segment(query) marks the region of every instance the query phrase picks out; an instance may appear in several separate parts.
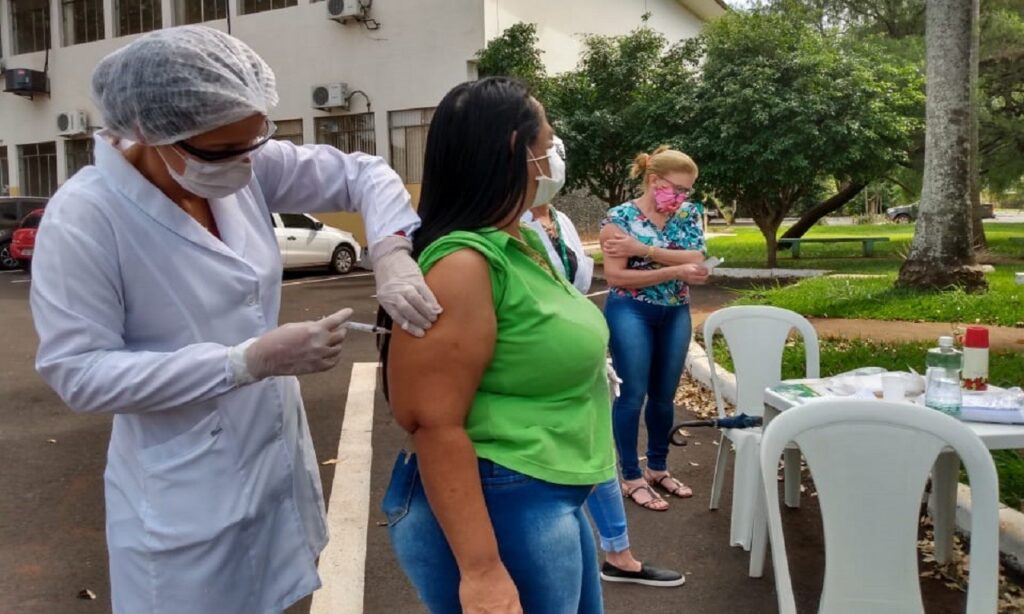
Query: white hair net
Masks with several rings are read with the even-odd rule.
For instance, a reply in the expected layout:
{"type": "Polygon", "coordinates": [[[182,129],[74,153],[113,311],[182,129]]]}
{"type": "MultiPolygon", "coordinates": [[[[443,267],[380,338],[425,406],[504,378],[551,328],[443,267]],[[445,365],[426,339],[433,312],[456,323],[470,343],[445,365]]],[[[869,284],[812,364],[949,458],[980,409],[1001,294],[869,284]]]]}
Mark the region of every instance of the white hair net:
{"type": "Polygon", "coordinates": [[[106,127],[118,136],[150,145],[170,144],[241,120],[256,114],[266,114],[278,101],[273,71],[251,48],[238,39],[212,28],[201,26],[182,26],[149,33],[105,57],[97,66],[92,76],[92,95],[103,116],[106,127]]]}

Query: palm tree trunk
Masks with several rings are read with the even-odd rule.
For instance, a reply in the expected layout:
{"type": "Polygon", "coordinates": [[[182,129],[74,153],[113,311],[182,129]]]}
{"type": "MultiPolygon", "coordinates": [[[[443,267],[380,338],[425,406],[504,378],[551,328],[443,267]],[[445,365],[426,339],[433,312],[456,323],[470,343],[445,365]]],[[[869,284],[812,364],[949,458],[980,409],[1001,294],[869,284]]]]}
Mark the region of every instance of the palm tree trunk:
{"type": "Polygon", "coordinates": [[[928,0],[926,15],[927,81],[926,130],[924,183],[918,218],[909,256],[901,268],[897,286],[921,289],[935,289],[959,286],[974,290],[987,288],[982,272],[975,266],[971,227],[971,205],[970,188],[972,101],[971,58],[973,0],[928,0]]]}

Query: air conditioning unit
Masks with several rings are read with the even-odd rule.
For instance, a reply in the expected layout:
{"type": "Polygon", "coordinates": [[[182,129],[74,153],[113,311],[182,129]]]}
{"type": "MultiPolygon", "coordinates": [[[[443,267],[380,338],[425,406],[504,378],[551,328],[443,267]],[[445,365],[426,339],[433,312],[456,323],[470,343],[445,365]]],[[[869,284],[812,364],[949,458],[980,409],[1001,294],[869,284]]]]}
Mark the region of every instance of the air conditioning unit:
{"type": "Polygon", "coordinates": [[[311,92],[311,102],[313,107],[318,109],[339,108],[348,109],[349,89],[347,83],[338,82],[336,83],[323,84],[313,86],[311,92]]]}
{"type": "Polygon", "coordinates": [[[350,18],[356,18],[361,17],[364,13],[366,8],[361,0],[327,0],[327,18],[344,23],[350,18]]]}
{"type": "Polygon", "coordinates": [[[30,69],[18,68],[8,68],[4,73],[5,88],[4,91],[31,98],[38,93],[49,94],[48,79],[45,72],[30,69]]]}
{"type": "Polygon", "coordinates": [[[86,133],[89,127],[87,114],[83,111],[72,111],[59,113],[56,118],[56,122],[58,135],[63,137],[78,136],[86,133]]]}

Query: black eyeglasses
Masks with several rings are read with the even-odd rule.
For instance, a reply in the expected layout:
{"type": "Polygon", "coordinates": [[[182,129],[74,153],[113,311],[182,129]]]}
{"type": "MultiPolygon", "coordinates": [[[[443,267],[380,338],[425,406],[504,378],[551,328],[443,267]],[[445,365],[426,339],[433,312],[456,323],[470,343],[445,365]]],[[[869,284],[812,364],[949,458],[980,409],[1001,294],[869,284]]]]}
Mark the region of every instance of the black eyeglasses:
{"type": "Polygon", "coordinates": [[[184,141],[180,141],[174,144],[189,154],[201,160],[209,162],[216,162],[242,156],[258,149],[268,142],[273,137],[276,132],[277,126],[271,121],[267,119],[265,134],[257,139],[255,143],[248,147],[238,149],[218,150],[209,150],[198,148],[184,141]]]}

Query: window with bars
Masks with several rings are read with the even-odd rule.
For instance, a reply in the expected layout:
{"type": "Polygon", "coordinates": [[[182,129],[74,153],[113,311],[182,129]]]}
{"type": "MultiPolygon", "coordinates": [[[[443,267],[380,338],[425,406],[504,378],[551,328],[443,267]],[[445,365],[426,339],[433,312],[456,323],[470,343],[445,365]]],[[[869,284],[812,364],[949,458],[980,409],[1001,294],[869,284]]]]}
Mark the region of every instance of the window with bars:
{"type": "Polygon", "coordinates": [[[162,28],[162,12],[160,0],[115,0],[115,21],[117,29],[116,36],[123,36],[147,32],[162,28]]]}
{"type": "Polygon", "coordinates": [[[8,151],[6,146],[0,147],[0,196],[5,196],[10,194],[10,181],[8,155],[8,151]]]}
{"type": "Polygon", "coordinates": [[[359,152],[376,155],[375,119],[373,113],[357,114],[315,118],[315,130],[317,143],[328,144],[348,153],[359,152]]]}
{"type": "Polygon", "coordinates": [[[63,45],[68,46],[100,40],[104,39],[104,23],[103,0],[61,0],[63,35],[63,45]]]}
{"type": "Polygon", "coordinates": [[[273,138],[277,140],[289,141],[297,145],[303,145],[304,141],[303,132],[303,119],[295,119],[293,120],[280,120],[274,122],[277,128],[273,138]]]}
{"type": "Polygon", "coordinates": [[[390,152],[392,166],[407,184],[422,183],[422,178],[427,133],[434,111],[433,107],[389,112],[390,152]]]}
{"type": "Polygon", "coordinates": [[[261,12],[295,6],[298,4],[297,0],[241,0],[240,5],[240,12],[243,14],[249,14],[261,12]]]}
{"type": "Polygon", "coordinates": [[[10,0],[10,13],[12,21],[13,54],[18,54],[42,51],[50,46],[50,19],[49,0],[10,0]]]}
{"type": "Polygon", "coordinates": [[[69,178],[86,166],[94,164],[94,141],[91,139],[76,139],[65,141],[65,152],[67,176],[69,178]]]}
{"type": "Polygon", "coordinates": [[[227,18],[227,0],[175,0],[175,25],[182,25],[193,24],[227,18]]]}
{"type": "Polygon", "coordinates": [[[58,187],[56,143],[52,142],[18,145],[21,193],[26,196],[52,196],[58,187]]]}

